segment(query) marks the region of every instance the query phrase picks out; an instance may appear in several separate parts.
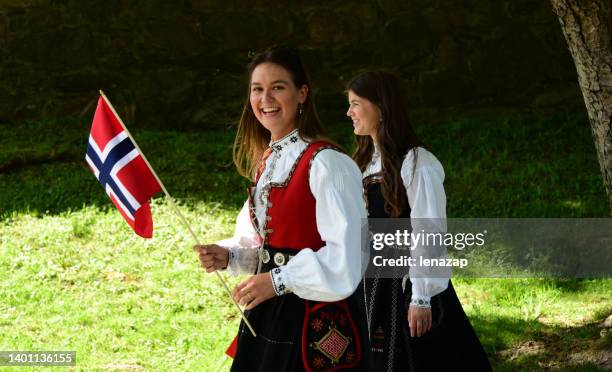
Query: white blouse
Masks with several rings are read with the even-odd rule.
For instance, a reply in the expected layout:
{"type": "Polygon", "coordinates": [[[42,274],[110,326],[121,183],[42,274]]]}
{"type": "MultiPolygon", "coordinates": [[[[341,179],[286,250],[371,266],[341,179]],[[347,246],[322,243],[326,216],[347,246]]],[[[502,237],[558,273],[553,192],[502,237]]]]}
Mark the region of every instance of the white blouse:
{"type": "MultiPolygon", "coordinates": [[[[309,181],[310,189],[316,200],[316,222],[318,231],[325,245],[316,252],[309,248],[302,249],[285,265],[281,267],[280,274],[272,273],[272,277],[276,284],[284,284],[288,292],[292,292],[304,299],[320,301],[335,301],[346,298],[354,292],[362,277],[361,246],[361,225],[365,222],[366,214],[360,171],[350,157],[335,150],[324,149],[315,156],[310,170],[309,181]]],[[[269,143],[273,151],[266,161],[266,165],[257,183],[254,195],[255,214],[260,226],[264,225],[269,184],[282,182],[289,176],[289,172],[299,156],[309,143],[300,137],[295,130],[283,138],[269,143]]],[[[247,200],[243,206],[237,218],[235,231],[233,237],[216,243],[230,250],[229,271],[235,275],[241,273],[254,274],[259,263],[258,252],[262,239],[251,223],[249,215],[249,205],[247,200]]]]}
{"type": "MultiPolygon", "coordinates": [[[[417,163],[415,168],[414,161],[415,149],[411,149],[404,158],[401,169],[401,175],[407,194],[408,201],[411,209],[410,216],[413,223],[413,231],[421,231],[420,227],[414,225],[420,223],[419,219],[429,219],[420,221],[427,223],[426,232],[446,232],[446,198],[443,185],[445,174],[442,166],[438,159],[429,151],[421,147],[416,147],[417,163]]],[[[404,288],[409,275],[412,283],[412,301],[423,299],[429,303],[430,298],[444,291],[448,286],[449,278],[434,277],[430,278],[423,277],[422,271],[417,278],[411,267],[408,275],[404,277],[404,288]]],[[[371,161],[363,173],[364,178],[370,175],[380,172],[382,167],[379,151],[376,147],[371,161]]],[[[412,253],[423,252],[417,246],[412,253]]]]}

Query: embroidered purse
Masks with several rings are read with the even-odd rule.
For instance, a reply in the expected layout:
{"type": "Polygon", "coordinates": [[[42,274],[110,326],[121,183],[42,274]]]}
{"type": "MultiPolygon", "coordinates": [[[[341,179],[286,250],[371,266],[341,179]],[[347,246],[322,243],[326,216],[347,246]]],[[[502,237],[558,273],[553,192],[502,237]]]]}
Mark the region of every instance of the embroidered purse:
{"type": "Polygon", "coordinates": [[[305,369],[309,371],[334,371],[354,367],[359,363],[361,356],[361,344],[358,332],[345,300],[336,302],[317,302],[305,301],[306,308],[302,333],[302,357],[305,369]]]}

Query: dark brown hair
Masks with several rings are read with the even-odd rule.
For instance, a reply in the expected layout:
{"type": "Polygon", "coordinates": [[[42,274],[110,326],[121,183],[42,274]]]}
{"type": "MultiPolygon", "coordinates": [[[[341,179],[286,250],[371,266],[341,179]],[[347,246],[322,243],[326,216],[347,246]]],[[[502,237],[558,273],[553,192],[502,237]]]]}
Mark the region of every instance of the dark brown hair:
{"type": "MultiPolygon", "coordinates": [[[[254,69],[259,65],[267,62],[281,66],[288,71],[296,88],[300,89],[305,84],[308,88],[307,98],[303,104],[303,112],[296,117],[296,127],[301,137],[307,139],[317,139],[322,136],[323,130],[314,103],[311,81],[303,65],[298,51],[290,47],[283,46],[270,48],[255,55],[247,66],[247,75],[249,83],[254,69]]],[[[263,153],[268,146],[270,139],[270,133],[257,119],[250,105],[250,85],[247,91],[247,95],[238,127],[233,147],[233,161],[241,175],[252,180],[254,176],[254,170],[258,165],[263,153]]]]}
{"type": "MultiPolygon", "coordinates": [[[[360,74],[349,83],[348,89],[358,96],[366,99],[376,105],[381,110],[381,120],[376,130],[377,146],[381,154],[382,174],[382,192],[385,203],[385,210],[391,217],[398,217],[408,206],[406,191],[401,178],[401,169],[404,157],[410,149],[423,145],[417,136],[409,120],[403,97],[400,80],[393,74],[383,71],[368,71],[360,74]]],[[[357,149],[352,156],[363,173],[371,160],[374,150],[374,144],[371,136],[356,136],[357,149]]],[[[416,148],[413,167],[416,166],[417,157],[416,148]]]]}

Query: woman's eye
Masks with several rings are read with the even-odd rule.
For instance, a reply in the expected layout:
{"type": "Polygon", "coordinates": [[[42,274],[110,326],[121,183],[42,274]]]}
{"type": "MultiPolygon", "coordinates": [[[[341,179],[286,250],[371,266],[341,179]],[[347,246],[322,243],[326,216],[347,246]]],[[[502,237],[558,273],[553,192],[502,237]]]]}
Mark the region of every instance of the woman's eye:
{"type": "Polygon", "coordinates": [[[275,86],[274,85],[273,90],[282,90],[285,88],[282,86],[275,86]]]}
{"type": "Polygon", "coordinates": [[[260,87],[253,87],[252,90],[252,92],[258,92],[262,91],[262,88],[260,87]]]}

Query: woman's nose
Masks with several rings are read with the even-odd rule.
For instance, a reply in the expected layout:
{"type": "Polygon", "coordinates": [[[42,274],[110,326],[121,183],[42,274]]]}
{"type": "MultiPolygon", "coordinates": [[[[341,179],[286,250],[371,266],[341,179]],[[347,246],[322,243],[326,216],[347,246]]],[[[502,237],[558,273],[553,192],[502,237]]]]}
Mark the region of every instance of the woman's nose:
{"type": "Polygon", "coordinates": [[[270,90],[265,90],[262,99],[262,101],[266,102],[271,101],[273,100],[272,93],[270,90]]]}

